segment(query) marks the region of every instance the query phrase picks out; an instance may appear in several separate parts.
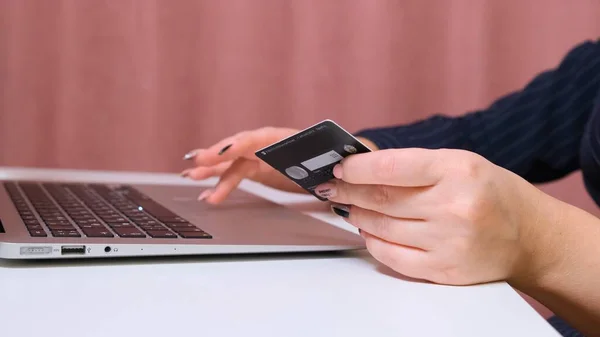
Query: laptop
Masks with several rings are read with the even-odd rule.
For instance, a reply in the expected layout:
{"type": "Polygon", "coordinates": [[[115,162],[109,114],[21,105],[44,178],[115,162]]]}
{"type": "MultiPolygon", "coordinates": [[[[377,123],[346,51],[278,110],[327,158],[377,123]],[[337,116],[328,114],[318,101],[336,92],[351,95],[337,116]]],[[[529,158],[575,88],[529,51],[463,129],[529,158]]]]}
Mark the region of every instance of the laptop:
{"type": "Polygon", "coordinates": [[[81,180],[51,179],[46,175],[44,180],[0,180],[0,259],[15,259],[109,258],[114,257],[221,254],[230,254],[339,251],[364,248],[364,242],[358,235],[240,189],[235,190],[222,205],[210,205],[197,201],[197,196],[205,187],[181,185],[134,184],[86,182],[81,180]]]}

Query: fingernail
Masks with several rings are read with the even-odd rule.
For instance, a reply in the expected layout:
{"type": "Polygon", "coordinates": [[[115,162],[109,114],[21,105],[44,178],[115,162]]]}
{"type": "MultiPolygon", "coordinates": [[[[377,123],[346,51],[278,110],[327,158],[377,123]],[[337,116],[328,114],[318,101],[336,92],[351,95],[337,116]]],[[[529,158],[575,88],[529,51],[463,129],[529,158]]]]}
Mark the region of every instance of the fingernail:
{"type": "Polygon", "coordinates": [[[182,171],[180,174],[181,177],[188,177],[190,172],[190,170],[189,169],[182,171]]]}
{"type": "Polygon", "coordinates": [[[331,198],[336,196],[336,187],[332,184],[326,184],[319,186],[315,189],[315,193],[320,196],[324,198],[331,198]]]}
{"type": "Polygon", "coordinates": [[[228,144],[230,145],[227,145],[220,150],[218,154],[221,155],[227,151],[233,144],[228,144]]]}
{"type": "Polygon", "coordinates": [[[349,217],[350,209],[348,206],[340,205],[332,205],[331,208],[334,213],[344,218],[348,218],[349,217]]]}
{"type": "Polygon", "coordinates": [[[198,200],[201,201],[202,201],[209,197],[213,192],[212,190],[205,190],[199,195],[198,200]]]}
{"type": "Polygon", "coordinates": [[[189,152],[184,155],[183,160],[188,160],[192,159],[197,155],[198,151],[197,150],[193,150],[189,152]]]}
{"type": "Polygon", "coordinates": [[[334,176],[338,179],[342,179],[342,166],[338,164],[339,165],[334,166],[333,172],[334,176]]]}

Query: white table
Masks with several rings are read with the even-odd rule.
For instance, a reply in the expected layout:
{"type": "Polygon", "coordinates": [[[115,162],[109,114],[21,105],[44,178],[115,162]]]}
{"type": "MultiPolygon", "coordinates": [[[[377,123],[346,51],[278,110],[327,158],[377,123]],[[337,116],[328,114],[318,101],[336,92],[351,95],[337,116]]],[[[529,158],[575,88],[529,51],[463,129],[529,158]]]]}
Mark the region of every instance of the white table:
{"type": "MultiPolygon", "coordinates": [[[[466,287],[450,287],[410,281],[398,277],[382,268],[365,252],[339,255],[313,254],[284,257],[280,256],[244,257],[238,256],[79,261],[12,262],[0,261],[0,336],[99,336],[103,337],[126,336],[366,336],[378,337],[389,336],[559,336],[508,284],[499,283],[466,287]]],[[[308,196],[287,194],[245,181],[242,188],[272,200],[284,203],[338,226],[353,229],[308,196]]],[[[153,183],[195,184],[174,175],[76,171],[58,171],[66,177],[102,181],[153,183]]],[[[0,168],[0,178],[45,178],[45,170],[0,168]]]]}

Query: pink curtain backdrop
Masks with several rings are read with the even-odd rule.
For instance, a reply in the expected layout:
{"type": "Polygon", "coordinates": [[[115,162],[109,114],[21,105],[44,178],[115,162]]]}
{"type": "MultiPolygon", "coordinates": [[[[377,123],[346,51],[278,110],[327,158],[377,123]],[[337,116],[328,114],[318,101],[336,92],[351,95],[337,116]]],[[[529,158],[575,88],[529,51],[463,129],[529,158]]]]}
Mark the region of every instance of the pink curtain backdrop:
{"type": "MultiPolygon", "coordinates": [[[[366,127],[409,122],[439,112],[455,115],[486,106],[500,95],[520,87],[540,71],[555,66],[568,49],[580,42],[600,35],[600,2],[593,0],[486,0],[393,1],[377,0],[212,0],[144,1],[124,0],[0,0],[0,165],[177,172],[185,167],[180,157],[191,148],[206,146],[234,132],[269,125],[301,128],[328,117],[353,131],[366,127]]],[[[599,215],[598,210],[585,193],[577,173],[559,182],[542,187],[551,194],[599,215]]]]}

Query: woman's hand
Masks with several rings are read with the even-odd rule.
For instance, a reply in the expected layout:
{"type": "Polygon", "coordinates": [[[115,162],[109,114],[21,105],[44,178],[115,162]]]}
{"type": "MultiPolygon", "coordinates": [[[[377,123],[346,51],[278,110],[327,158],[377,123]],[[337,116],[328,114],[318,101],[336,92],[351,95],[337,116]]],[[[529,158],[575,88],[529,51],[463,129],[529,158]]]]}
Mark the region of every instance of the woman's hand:
{"type": "Polygon", "coordinates": [[[281,190],[293,192],[305,192],[279,172],[257,158],[254,153],[260,149],[298,132],[294,129],[267,127],[249,131],[245,131],[224,139],[206,149],[199,149],[191,151],[183,158],[194,162],[195,167],[185,170],[181,175],[196,180],[201,180],[213,177],[220,177],[218,184],[212,189],[206,191],[199,196],[200,200],[215,204],[222,202],[239,184],[244,179],[250,179],[281,190]]]}
{"type": "Polygon", "coordinates": [[[536,238],[538,234],[535,223],[549,218],[549,214],[557,210],[549,197],[518,176],[495,165],[474,153],[458,150],[397,149],[380,151],[350,156],[334,169],[337,180],[318,187],[316,192],[334,202],[334,211],[360,229],[370,253],[378,260],[401,274],[438,283],[462,285],[533,276],[536,271],[542,269],[551,262],[552,254],[540,253],[536,238]]]}
{"type": "MultiPolygon", "coordinates": [[[[198,181],[212,177],[220,177],[218,184],[213,189],[207,190],[200,195],[198,199],[214,204],[222,202],[239,184],[244,179],[249,179],[280,190],[299,193],[306,193],[306,191],[298,186],[285,176],[260,160],[255,156],[255,152],[260,149],[297,133],[300,130],[285,128],[265,127],[259,129],[241,132],[233,136],[224,139],[206,149],[198,149],[191,151],[184,156],[185,160],[193,161],[195,167],[183,171],[181,175],[198,181]]],[[[359,138],[363,143],[376,151],[376,145],[367,139],[359,138]]]]}

